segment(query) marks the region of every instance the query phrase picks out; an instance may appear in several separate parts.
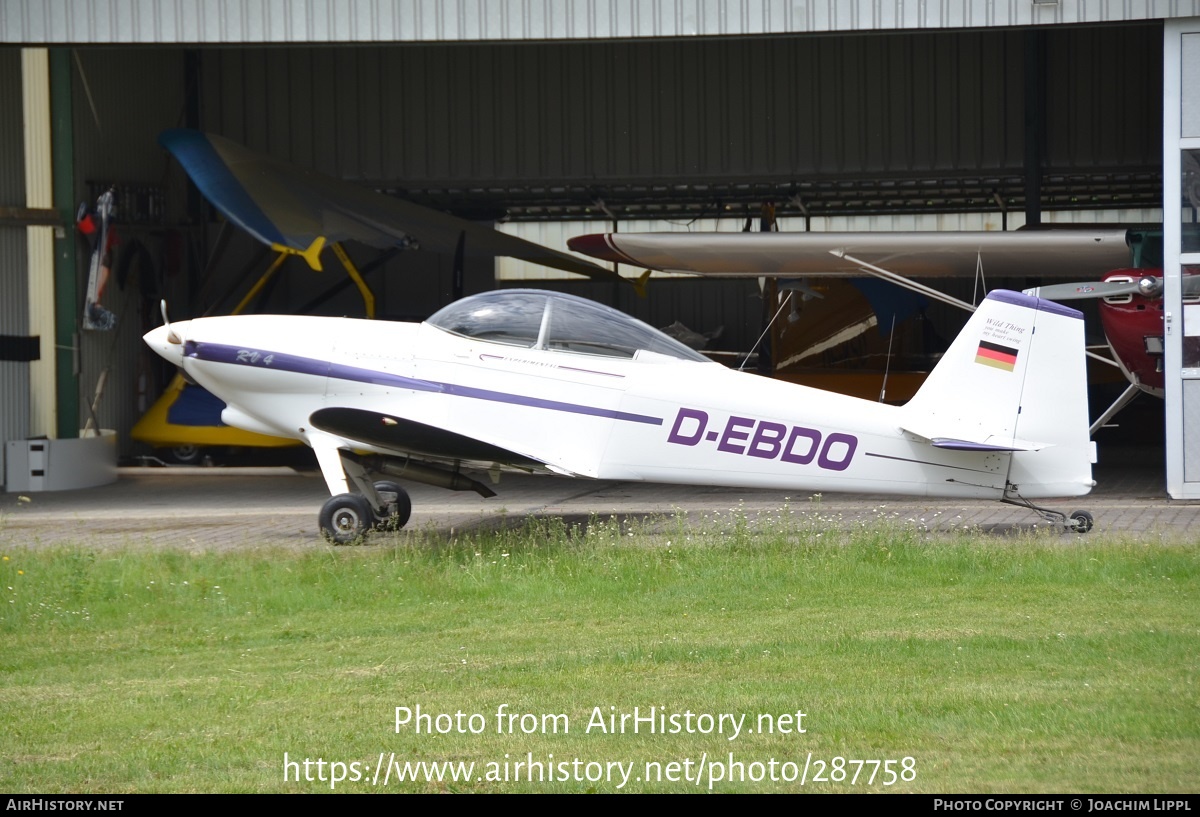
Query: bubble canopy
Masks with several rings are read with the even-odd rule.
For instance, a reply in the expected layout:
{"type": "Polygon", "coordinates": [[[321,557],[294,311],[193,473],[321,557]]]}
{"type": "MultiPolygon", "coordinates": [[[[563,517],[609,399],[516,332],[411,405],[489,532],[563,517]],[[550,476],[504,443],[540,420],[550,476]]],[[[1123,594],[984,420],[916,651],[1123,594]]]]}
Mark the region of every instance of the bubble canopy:
{"type": "Polygon", "coordinates": [[[634,359],[640,350],[684,360],[707,362],[707,358],[656,329],[615,309],[573,295],[537,290],[509,289],[482,293],[459,300],[435,313],[428,321],[430,325],[454,334],[486,342],[529,348],[634,359]]]}

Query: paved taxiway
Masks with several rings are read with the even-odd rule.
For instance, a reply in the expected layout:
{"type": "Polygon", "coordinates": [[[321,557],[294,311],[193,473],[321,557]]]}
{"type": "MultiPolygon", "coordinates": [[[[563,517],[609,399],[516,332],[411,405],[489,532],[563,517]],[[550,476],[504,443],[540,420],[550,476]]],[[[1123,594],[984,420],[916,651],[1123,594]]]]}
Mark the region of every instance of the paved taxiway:
{"type": "MultiPolygon", "coordinates": [[[[281,468],[176,468],[123,468],[116,484],[80,491],[0,494],[0,547],[66,545],[200,549],[326,546],[317,531],[317,512],[328,495],[318,472],[281,468]]],[[[976,529],[1000,537],[1050,527],[1030,511],[993,502],[840,495],[787,495],[781,492],[505,475],[496,487],[497,496],[486,500],[475,494],[409,484],[414,506],[410,529],[463,532],[506,524],[521,524],[527,516],[561,517],[572,523],[585,522],[590,516],[649,519],[652,524],[675,525],[680,513],[696,524],[732,523],[738,512],[751,519],[786,508],[815,525],[850,526],[879,521],[926,530],[976,529]]],[[[1160,464],[1132,457],[1096,469],[1097,488],[1086,498],[1046,501],[1047,506],[1067,512],[1085,508],[1095,516],[1096,526],[1087,539],[1132,538],[1141,541],[1200,542],[1200,503],[1168,500],[1160,464]]]]}

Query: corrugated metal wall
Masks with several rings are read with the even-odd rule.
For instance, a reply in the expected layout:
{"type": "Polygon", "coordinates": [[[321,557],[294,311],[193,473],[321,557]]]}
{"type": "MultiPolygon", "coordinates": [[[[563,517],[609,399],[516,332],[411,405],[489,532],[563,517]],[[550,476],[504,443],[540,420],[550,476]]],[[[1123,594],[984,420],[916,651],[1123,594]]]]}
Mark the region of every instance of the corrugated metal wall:
{"type": "MultiPolygon", "coordinates": [[[[0,50],[0,205],[25,207],[24,152],[22,118],[22,89],[20,51],[13,49],[0,50]]],[[[24,227],[0,225],[0,334],[24,336],[29,332],[26,262],[26,231],[24,227]]],[[[23,439],[29,434],[29,366],[27,362],[0,361],[0,447],[9,440],[23,439]]],[[[5,481],[5,451],[0,448],[0,486],[5,481]]],[[[52,354],[54,338],[43,339],[42,354],[52,354]]]]}
{"type": "MultiPolygon", "coordinates": [[[[327,173],[380,185],[426,187],[460,184],[529,184],[531,180],[575,184],[814,179],[851,175],[901,177],[964,173],[1020,173],[1024,154],[1023,31],[993,31],[622,43],[385,46],[354,48],[226,49],[202,51],[205,128],[327,173]]],[[[1046,30],[1048,73],[1045,79],[1048,142],[1044,161],[1049,173],[1083,167],[1154,168],[1160,164],[1161,27],[1154,25],[1046,30]]]]}
{"type": "Polygon", "coordinates": [[[1050,3],[1027,0],[697,0],[289,0],[283,3],[260,0],[111,0],[0,0],[0,41],[35,43],[257,43],[539,40],[650,37],[742,36],[884,29],[923,29],[1074,24],[1200,15],[1198,0],[1060,0],[1050,3]]]}

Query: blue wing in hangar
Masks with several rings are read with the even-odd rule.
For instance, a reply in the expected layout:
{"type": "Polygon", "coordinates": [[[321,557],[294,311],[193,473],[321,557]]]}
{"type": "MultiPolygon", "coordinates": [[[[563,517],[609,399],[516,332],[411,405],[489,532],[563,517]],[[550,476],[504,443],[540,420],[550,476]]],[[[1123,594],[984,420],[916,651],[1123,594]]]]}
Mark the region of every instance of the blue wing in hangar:
{"type": "Polygon", "coordinates": [[[320,269],[319,255],[325,244],[353,240],[378,248],[415,244],[424,249],[452,254],[461,248],[468,255],[509,257],[597,279],[635,283],[600,265],[475,223],[313,171],[289,164],[216,135],[185,129],[172,129],[161,133],[158,142],[176,158],[205,197],[228,219],[276,250],[302,255],[311,266],[320,269]]]}

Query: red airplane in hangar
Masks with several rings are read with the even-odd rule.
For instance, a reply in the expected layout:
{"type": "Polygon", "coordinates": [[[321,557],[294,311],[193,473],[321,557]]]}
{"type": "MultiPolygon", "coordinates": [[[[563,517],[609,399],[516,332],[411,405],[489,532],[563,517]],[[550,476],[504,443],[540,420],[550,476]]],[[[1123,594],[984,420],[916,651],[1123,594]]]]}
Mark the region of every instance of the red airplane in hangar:
{"type": "MultiPolygon", "coordinates": [[[[1052,285],[1030,289],[1027,293],[1057,301],[1098,299],[1098,311],[1107,342],[1114,358],[1130,384],[1125,391],[1093,424],[1093,433],[1142,391],[1162,399],[1164,395],[1164,280],[1161,268],[1128,268],[1109,271],[1100,281],[1052,285]]],[[[1200,304],[1200,268],[1184,266],[1182,288],[1184,305],[1200,304]]],[[[1186,338],[1185,343],[1194,342],[1195,338],[1186,338]]]]}

